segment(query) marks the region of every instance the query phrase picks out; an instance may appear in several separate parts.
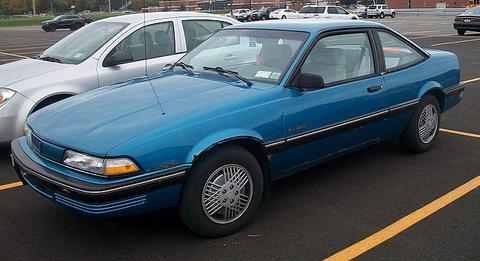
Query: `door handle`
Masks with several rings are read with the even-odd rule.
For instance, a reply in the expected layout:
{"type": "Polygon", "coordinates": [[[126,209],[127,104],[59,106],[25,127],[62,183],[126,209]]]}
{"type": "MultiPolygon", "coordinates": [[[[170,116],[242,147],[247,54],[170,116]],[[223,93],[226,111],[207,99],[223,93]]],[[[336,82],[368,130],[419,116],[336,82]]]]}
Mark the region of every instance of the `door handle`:
{"type": "Polygon", "coordinates": [[[382,89],[384,87],[381,85],[377,85],[375,86],[374,86],[367,88],[367,91],[370,93],[378,91],[382,89]]]}

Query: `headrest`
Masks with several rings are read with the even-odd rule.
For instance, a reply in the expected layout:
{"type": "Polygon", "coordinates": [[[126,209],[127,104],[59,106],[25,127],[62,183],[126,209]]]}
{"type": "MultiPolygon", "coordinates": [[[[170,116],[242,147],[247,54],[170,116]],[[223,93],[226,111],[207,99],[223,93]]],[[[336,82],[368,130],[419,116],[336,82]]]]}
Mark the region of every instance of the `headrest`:
{"type": "Polygon", "coordinates": [[[315,46],[311,53],[310,52],[309,58],[313,63],[317,63],[335,65],[344,65],[346,61],[345,62],[345,57],[344,50],[340,48],[325,47],[325,46],[319,44],[319,45],[315,46]]]}

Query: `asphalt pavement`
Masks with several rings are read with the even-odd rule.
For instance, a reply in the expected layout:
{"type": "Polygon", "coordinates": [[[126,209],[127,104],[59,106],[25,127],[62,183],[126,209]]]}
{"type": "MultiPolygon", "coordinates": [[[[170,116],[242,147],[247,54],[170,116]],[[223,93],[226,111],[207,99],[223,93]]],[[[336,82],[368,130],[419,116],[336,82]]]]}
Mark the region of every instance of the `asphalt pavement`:
{"type": "MultiPolygon", "coordinates": [[[[459,58],[462,70],[461,79],[467,82],[464,101],[442,116],[441,131],[435,145],[428,153],[413,155],[403,150],[396,140],[387,141],[326,163],[276,182],[272,196],[263,200],[259,213],[252,223],[236,234],[218,239],[204,239],[193,234],[183,226],[173,210],[164,211],[133,217],[111,220],[92,219],[48,201],[24,185],[0,190],[0,260],[98,260],[102,259],[135,260],[319,260],[330,256],[372,235],[480,175],[480,84],[480,49],[480,34],[469,33],[465,36],[457,36],[451,26],[453,17],[445,16],[398,16],[397,18],[371,19],[383,23],[406,35],[416,43],[425,48],[434,48],[454,52],[459,58]]],[[[480,260],[480,190],[477,188],[360,255],[357,260],[480,260]]],[[[38,53],[70,33],[70,31],[44,32],[35,27],[18,29],[0,29],[0,63],[5,63],[38,53]]],[[[18,182],[10,163],[8,147],[0,150],[0,185],[18,182]]]]}

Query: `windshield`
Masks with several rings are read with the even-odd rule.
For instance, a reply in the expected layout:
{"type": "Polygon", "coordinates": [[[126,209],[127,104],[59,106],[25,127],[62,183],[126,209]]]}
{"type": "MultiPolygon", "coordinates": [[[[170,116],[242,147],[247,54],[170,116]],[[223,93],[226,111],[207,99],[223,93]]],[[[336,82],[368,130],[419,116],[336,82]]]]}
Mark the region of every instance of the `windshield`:
{"type": "Polygon", "coordinates": [[[42,53],[39,58],[42,59],[50,57],[55,59],[62,63],[74,64],[78,64],[84,61],[94,53],[115,35],[125,28],[128,24],[127,23],[109,22],[95,22],[71,34],[59,42],[55,44],[42,53]]]}
{"type": "Polygon", "coordinates": [[[52,19],[53,20],[58,20],[63,16],[58,16],[52,19]]]}
{"type": "Polygon", "coordinates": [[[465,14],[469,14],[480,15],[480,8],[476,7],[478,8],[473,8],[468,10],[463,13],[465,14]]]}
{"type": "Polygon", "coordinates": [[[193,71],[205,71],[205,67],[220,67],[224,69],[236,72],[242,77],[256,81],[278,84],[298,51],[303,45],[304,41],[308,38],[309,34],[304,32],[283,31],[275,30],[260,30],[236,29],[234,30],[223,30],[212,36],[181,59],[180,61],[186,64],[193,66],[193,71]]]}

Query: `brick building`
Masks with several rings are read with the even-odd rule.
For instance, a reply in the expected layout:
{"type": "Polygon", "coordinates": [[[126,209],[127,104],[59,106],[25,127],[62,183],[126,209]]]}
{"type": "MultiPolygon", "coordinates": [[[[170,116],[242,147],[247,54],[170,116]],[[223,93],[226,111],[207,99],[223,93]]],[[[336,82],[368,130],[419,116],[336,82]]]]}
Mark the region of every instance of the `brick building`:
{"type": "Polygon", "coordinates": [[[460,7],[465,7],[470,4],[474,4],[474,2],[478,4],[478,0],[474,0],[474,1],[471,0],[386,0],[387,5],[391,7],[392,8],[435,8],[437,7],[437,3],[441,3],[439,4],[445,3],[447,8],[460,7]]]}

